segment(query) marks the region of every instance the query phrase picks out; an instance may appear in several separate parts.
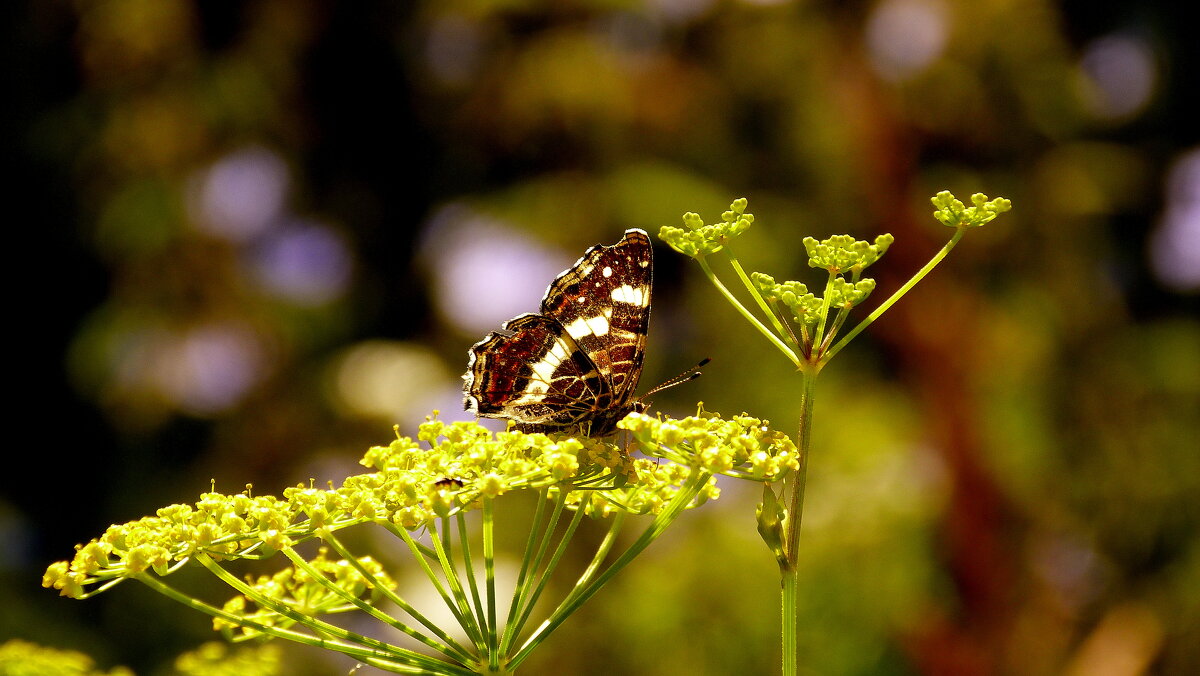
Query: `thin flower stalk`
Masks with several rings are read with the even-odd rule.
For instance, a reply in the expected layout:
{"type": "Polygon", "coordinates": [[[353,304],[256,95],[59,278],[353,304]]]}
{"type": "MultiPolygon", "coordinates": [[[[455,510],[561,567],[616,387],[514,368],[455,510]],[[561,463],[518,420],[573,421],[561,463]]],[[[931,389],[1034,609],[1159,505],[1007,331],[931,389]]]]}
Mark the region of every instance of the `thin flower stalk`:
{"type": "Polygon", "coordinates": [[[728,289],[715,274],[704,258],[698,258],[697,261],[705,275],[709,280],[735,309],[749,322],[773,345],[798,366],[801,362],[793,351],[788,347],[786,343],[782,340],[747,309],[728,289]]]}
{"type": "Polygon", "coordinates": [[[350,553],[343,543],[333,533],[327,533],[322,537],[325,543],[353,567],[391,603],[397,606],[433,635],[431,637],[407,623],[401,620],[383,614],[384,621],[394,628],[425,644],[434,650],[450,658],[464,662],[470,659],[468,650],[456,640],[401,597],[383,580],[378,578],[350,553]]]}

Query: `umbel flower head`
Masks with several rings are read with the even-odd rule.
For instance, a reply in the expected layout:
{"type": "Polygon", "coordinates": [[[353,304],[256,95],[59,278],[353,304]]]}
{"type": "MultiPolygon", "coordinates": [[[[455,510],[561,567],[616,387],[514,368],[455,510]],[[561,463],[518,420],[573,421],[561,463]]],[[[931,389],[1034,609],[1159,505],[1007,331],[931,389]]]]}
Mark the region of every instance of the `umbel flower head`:
{"type": "Polygon", "coordinates": [[[962,228],[979,227],[993,220],[1000,214],[1011,210],[1011,201],[1001,197],[989,200],[983,193],[976,193],[971,196],[972,207],[967,207],[949,191],[942,191],[930,200],[936,208],[933,217],[948,227],[962,228]]]}
{"type": "Polygon", "coordinates": [[[685,227],[663,226],[660,230],[659,236],[676,251],[688,256],[697,258],[721,251],[729,241],[745,232],[754,223],[754,216],[744,212],[749,202],[744,198],[738,198],[730,205],[730,209],[722,214],[722,222],[714,224],[705,224],[698,214],[691,212],[684,214],[682,218],[685,227]]]}
{"type": "MultiPolygon", "coordinates": [[[[176,504],[160,508],[155,515],[110,527],[103,535],[77,548],[74,559],[51,564],[42,583],[74,598],[85,598],[127,578],[148,574],[167,575],[201,552],[217,561],[264,557],[308,539],[322,538],[338,530],[369,522],[415,531],[437,519],[476,509],[484,497],[497,497],[512,491],[546,488],[551,498],[565,492],[567,507],[598,517],[621,511],[636,514],[655,514],[667,504],[693,472],[719,473],[761,481],[777,481],[797,466],[795,448],[786,436],[769,430],[764,421],[742,416],[727,421],[709,412],[681,420],[659,419],[635,413],[622,423],[646,454],[672,461],[665,464],[631,457],[623,448],[596,439],[507,431],[493,432],[473,422],[446,423],[432,417],[420,426],[416,441],[406,436],[368,450],[360,463],[375,471],[347,478],[339,488],[323,489],[301,484],[284,490],[282,499],[271,495],[204,493],[194,505],[176,504]]],[[[699,491],[695,505],[719,494],[710,477],[699,491]]]]}
{"type": "Polygon", "coordinates": [[[650,544],[683,511],[716,497],[715,473],[764,482],[779,480],[799,466],[795,448],[786,436],[770,431],[765,422],[744,415],[728,420],[702,412],[680,421],[633,414],[620,424],[650,458],[632,458],[628,449],[596,439],[513,431],[492,432],[472,422],[446,423],[431,417],[421,426],[416,440],[401,436],[386,446],[372,447],[360,462],[373,471],[346,479],[338,489],[299,485],[285,490],[282,497],[206,492],[194,505],[165,506],[153,516],[109,528],[101,537],[78,547],[74,559],[52,564],[42,583],[74,598],[87,598],[131,577],[214,618],[214,627],[233,640],[276,637],[342,652],[365,664],[400,673],[509,673],[567,617],[650,544]],[[393,575],[375,557],[354,555],[337,534],[341,529],[365,524],[384,529],[403,541],[470,641],[461,643],[400,596],[393,575]],[[497,501],[507,493],[530,489],[543,498],[528,525],[528,542],[507,618],[499,619],[494,574],[497,501]],[[532,612],[581,520],[588,517],[606,520],[610,530],[571,590],[543,622],[531,621],[532,612]],[[166,576],[189,563],[198,563],[238,593],[223,605],[205,602],[167,584],[166,576]],[[341,627],[324,618],[357,610],[419,641],[437,657],[341,627]],[[241,579],[225,568],[233,560],[265,558],[279,554],[291,565],[273,574],[241,579]],[[652,515],[641,536],[616,556],[617,534],[629,515],[652,515]],[[482,550],[473,545],[463,516],[479,509],[482,550]],[[316,554],[303,555],[295,546],[313,538],[323,542],[316,554]],[[571,523],[557,529],[561,514],[571,523]],[[392,617],[395,608],[409,617],[392,617]]]}

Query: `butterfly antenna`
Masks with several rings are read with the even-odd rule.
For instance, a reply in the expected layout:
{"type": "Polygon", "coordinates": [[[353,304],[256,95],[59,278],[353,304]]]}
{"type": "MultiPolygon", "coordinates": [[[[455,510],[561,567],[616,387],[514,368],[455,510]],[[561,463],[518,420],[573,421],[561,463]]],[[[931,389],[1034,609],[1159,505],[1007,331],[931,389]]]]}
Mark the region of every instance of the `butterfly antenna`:
{"type": "Polygon", "coordinates": [[[692,367],[688,369],[676,376],[656,386],[640,397],[644,399],[649,396],[664,390],[695,379],[701,376],[701,368],[711,361],[709,358],[705,358],[692,367]]]}

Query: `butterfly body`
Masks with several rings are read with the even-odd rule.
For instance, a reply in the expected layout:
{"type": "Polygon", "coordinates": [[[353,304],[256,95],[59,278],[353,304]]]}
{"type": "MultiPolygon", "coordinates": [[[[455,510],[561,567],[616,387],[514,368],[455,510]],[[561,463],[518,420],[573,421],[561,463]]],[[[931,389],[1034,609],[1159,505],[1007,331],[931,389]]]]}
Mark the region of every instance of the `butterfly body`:
{"type": "Polygon", "coordinates": [[[591,246],[577,262],[551,282],[538,312],[520,315],[506,322],[500,331],[490,333],[470,349],[468,371],[464,376],[464,406],[479,416],[512,419],[524,431],[577,431],[599,437],[614,431],[616,423],[632,411],[641,411],[645,405],[633,395],[642,370],[648,325],[654,254],[647,233],[631,228],[615,246],[591,246]]]}

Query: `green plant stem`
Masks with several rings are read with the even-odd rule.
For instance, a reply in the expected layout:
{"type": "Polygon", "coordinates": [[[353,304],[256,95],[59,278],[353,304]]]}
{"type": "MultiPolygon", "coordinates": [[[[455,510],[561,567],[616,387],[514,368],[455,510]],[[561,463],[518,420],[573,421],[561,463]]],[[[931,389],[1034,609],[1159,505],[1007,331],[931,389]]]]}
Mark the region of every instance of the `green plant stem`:
{"type": "Polygon", "coordinates": [[[791,329],[787,328],[768,304],[745,272],[737,259],[727,244],[724,250],[733,269],[764,314],[768,317],[775,329],[775,336],[789,336],[792,343],[792,350],[794,354],[799,354],[800,348],[791,329]]]}
{"type": "Polygon", "coordinates": [[[833,282],[836,276],[831,270],[828,274],[826,286],[822,296],[822,306],[819,315],[819,320],[813,336],[813,345],[812,354],[820,355],[820,349],[819,347],[822,342],[828,318],[828,314],[830,306],[830,298],[833,282]]]}
{"type": "Polygon", "coordinates": [[[494,674],[500,670],[498,646],[496,599],[494,523],[495,523],[495,498],[491,496],[483,496],[483,550],[485,570],[485,578],[487,617],[480,620],[486,622],[486,633],[489,661],[489,668],[494,674]]]}
{"type": "MultiPolygon", "coordinates": [[[[637,540],[614,562],[590,583],[575,589],[517,652],[509,662],[510,668],[514,669],[529,656],[530,651],[577,609],[588,600],[615,575],[644,550],[677,518],[696,497],[712,476],[708,472],[693,469],[693,473],[637,540]]],[[[602,549],[612,546],[607,537],[602,549]]],[[[585,576],[591,573],[590,567],[585,576]]]]}
{"type": "Polygon", "coordinates": [[[454,565],[451,552],[448,547],[449,540],[447,528],[438,529],[436,526],[437,520],[432,520],[427,524],[431,542],[434,546],[443,575],[452,598],[447,600],[447,604],[453,612],[456,607],[463,628],[481,654],[487,654],[486,629],[486,619],[482,616],[476,615],[472,608],[457,569],[454,565]]]}
{"type": "Polygon", "coordinates": [[[809,453],[811,445],[812,416],[816,381],[819,371],[814,369],[802,371],[801,407],[798,437],[799,466],[791,482],[784,544],[787,564],[783,573],[781,602],[782,614],[782,659],[784,676],[794,676],[798,673],[799,615],[800,610],[798,598],[799,573],[797,564],[800,533],[803,511],[809,453]]]}
{"type": "MultiPolygon", "coordinates": [[[[518,632],[517,619],[528,595],[532,577],[536,572],[545,549],[544,543],[553,529],[553,525],[543,526],[547,502],[544,489],[538,489],[535,501],[534,513],[530,521],[530,526],[517,578],[510,601],[499,650],[502,654],[506,654],[514,640],[514,634],[518,632]],[[544,544],[538,549],[539,533],[544,544]]],[[[556,523],[556,517],[563,505],[563,495],[555,504],[555,514],[550,517],[550,524],[556,523]]]]}
{"type": "MultiPolygon", "coordinates": [[[[266,633],[295,641],[344,653],[371,665],[397,673],[422,673],[422,669],[435,673],[469,673],[440,660],[352,632],[304,614],[259,593],[251,586],[233,575],[220,566],[206,554],[197,553],[194,559],[214,575],[262,608],[268,609],[300,624],[316,634],[312,635],[270,627],[266,633]],[[421,669],[414,669],[413,665],[420,665],[421,669]]],[[[251,626],[258,631],[260,625],[237,615],[231,615],[234,625],[251,626]]],[[[201,603],[192,599],[193,603],[187,603],[192,607],[203,610],[201,603]]],[[[154,589],[161,591],[160,587],[168,587],[161,584],[154,589]]],[[[221,611],[223,617],[228,614],[221,611]]]]}
{"type": "MultiPolygon", "coordinates": [[[[512,624],[511,635],[505,635],[506,642],[502,646],[502,654],[507,654],[523,629],[538,601],[549,583],[554,572],[562,561],[577,530],[585,515],[585,509],[576,509],[573,516],[541,573],[536,573],[545,554],[547,545],[551,538],[561,510],[556,509],[554,523],[547,529],[542,548],[534,562],[534,571],[538,581],[528,593],[520,613],[512,624]]],[[[618,515],[610,526],[610,535],[619,530],[623,521],[623,515],[618,515]]],[[[561,490],[557,501],[565,505],[567,490],[561,490]]],[[[600,551],[607,552],[602,544],[600,551]]]]}
{"type": "Polygon", "coordinates": [[[782,656],[782,676],[794,676],[798,674],[799,631],[798,614],[799,604],[798,595],[799,577],[793,569],[784,574],[782,580],[782,619],[781,634],[782,656]]]}
{"type": "Polygon", "coordinates": [[[840,330],[849,314],[850,309],[843,307],[839,311],[830,325],[822,344],[814,352],[818,358],[826,351],[840,330]]]}
{"type": "MultiPolygon", "coordinates": [[[[481,652],[483,648],[479,640],[477,628],[473,630],[474,621],[469,610],[464,607],[460,607],[427,560],[418,544],[407,530],[393,526],[388,527],[390,531],[402,538],[409,547],[415,560],[440,596],[447,607],[471,640],[476,650],[481,652]]],[[[438,536],[436,532],[431,532],[431,541],[436,542],[438,536]]],[[[438,558],[442,554],[439,546],[438,551],[438,558]]]]}
{"type": "Polygon", "coordinates": [[[799,356],[788,347],[781,339],[759,320],[722,284],[704,258],[696,258],[706,276],[728,302],[732,304],[738,312],[754,326],[778,349],[794,364],[798,367],[802,364],[799,356]]]}
{"type": "Polygon", "coordinates": [[[161,594],[193,609],[237,626],[251,628],[265,635],[342,653],[368,664],[393,673],[434,674],[446,674],[454,676],[471,676],[476,672],[415,653],[411,653],[421,660],[411,664],[397,661],[399,655],[371,649],[333,639],[315,636],[277,626],[262,624],[205,603],[187,595],[162,582],[157,576],[146,574],[135,578],[161,594]]]}
{"type": "Polygon", "coordinates": [[[326,589],[363,612],[388,625],[402,632],[449,657],[454,658],[467,657],[464,655],[457,655],[447,646],[441,645],[388,615],[381,610],[352,594],[336,584],[325,575],[316,569],[296,551],[290,548],[280,550],[292,563],[298,570],[302,570],[312,579],[318,582],[326,589]]]}
{"type": "Polygon", "coordinates": [[[834,356],[862,331],[877,319],[896,302],[935,268],[948,254],[962,237],[967,228],[959,226],[951,239],[911,278],[853,329],[848,333],[821,358],[822,363],[826,362],[834,356]]]}
{"type": "Polygon", "coordinates": [[[396,619],[392,625],[401,631],[460,662],[465,663],[471,660],[469,651],[452,637],[399,596],[393,589],[379,580],[367,570],[339,539],[330,532],[323,534],[322,538],[327,545],[361,574],[388,600],[395,604],[440,640],[440,644],[396,619]]]}
{"type": "MultiPolygon", "coordinates": [[[[478,584],[470,549],[469,537],[466,527],[464,514],[460,511],[456,513],[454,517],[458,532],[461,552],[463,561],[464,575],[468,583],[471,598],[473,602],[475,615],[482,624],[485,615],[482,605],[482,597],[479,591],[478,584]]],[[[450,516],[442,517],[443,532],[449,533],[450,526],[449,522],[450,516]]]]}

